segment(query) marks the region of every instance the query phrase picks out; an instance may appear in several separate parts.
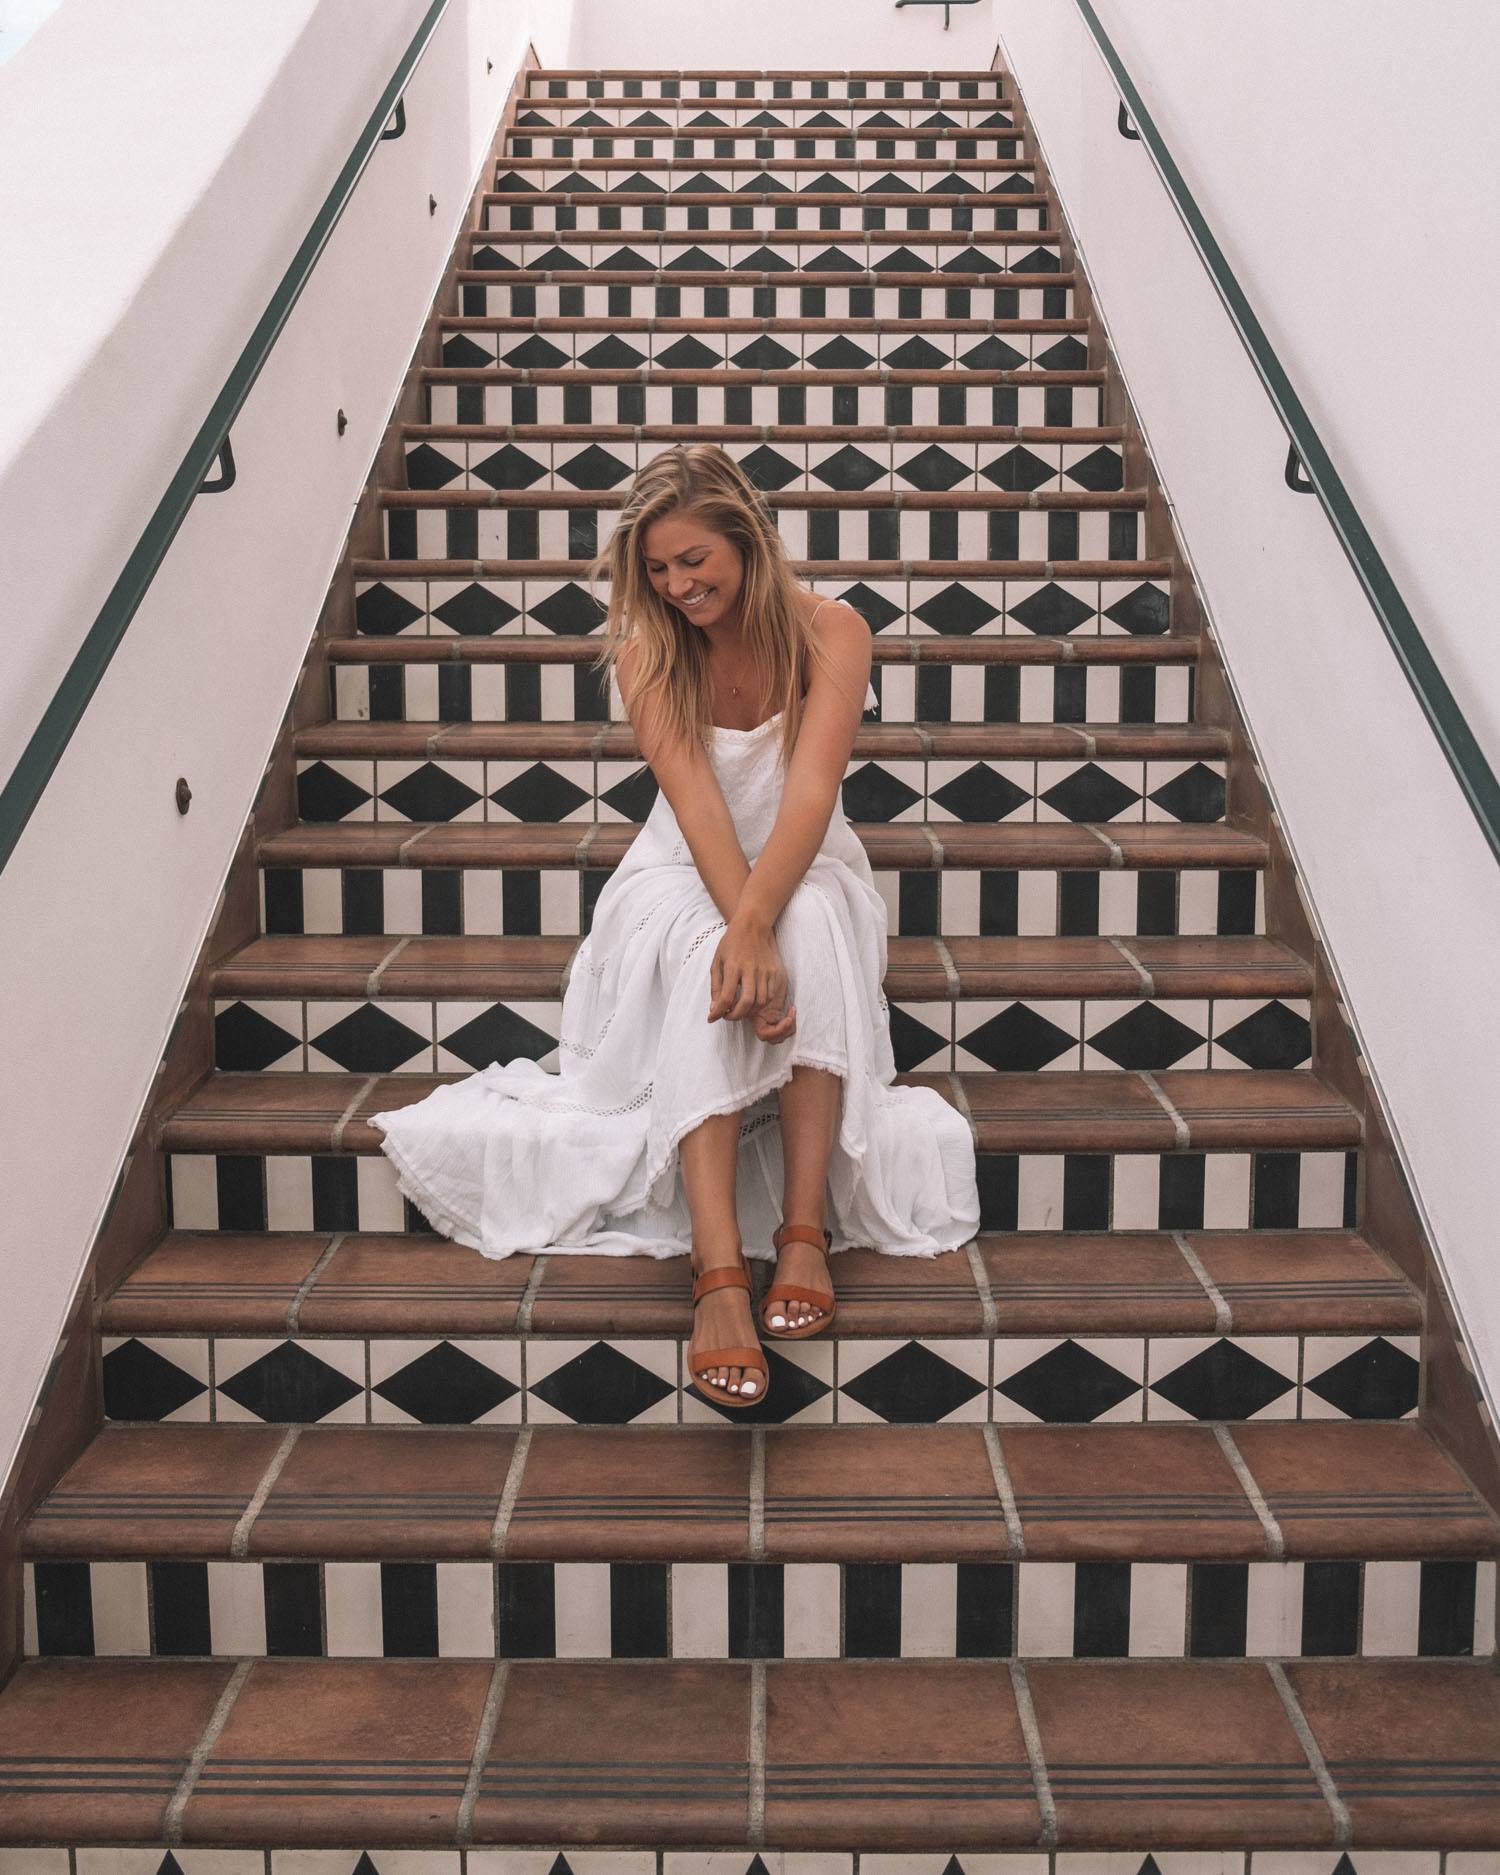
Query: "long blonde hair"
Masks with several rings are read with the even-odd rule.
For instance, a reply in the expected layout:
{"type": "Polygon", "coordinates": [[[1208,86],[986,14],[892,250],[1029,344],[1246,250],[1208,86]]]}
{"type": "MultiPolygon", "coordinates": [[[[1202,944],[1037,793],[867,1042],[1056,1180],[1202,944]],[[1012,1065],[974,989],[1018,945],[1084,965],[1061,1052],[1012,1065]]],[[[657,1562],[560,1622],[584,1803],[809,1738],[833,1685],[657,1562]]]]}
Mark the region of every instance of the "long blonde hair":
{"type": "Polygon", "coordinates": [[[602,649],[593,667],[610,671],[627,643],[636,647],[633,698],[646,704],[670,741],[694,737],[706,746],[712,728],[707,639],[655,590],[646,571],[645,534],[656,521],[675,511],[687,512],[732,543],[743,563],[737,607],[741,636],[750,656],[759,698],[780,699],[782,760],[788,760],[801,721],[801,661],[807,649],[828,670],[833,666],[811,631],[798,598],[798,582],[767,505],[732,457],[714,443],[677,444],[654,457],[634,478],[610,541],[588,568],[590,591],[602,574],[610,580],[602,649]]]}

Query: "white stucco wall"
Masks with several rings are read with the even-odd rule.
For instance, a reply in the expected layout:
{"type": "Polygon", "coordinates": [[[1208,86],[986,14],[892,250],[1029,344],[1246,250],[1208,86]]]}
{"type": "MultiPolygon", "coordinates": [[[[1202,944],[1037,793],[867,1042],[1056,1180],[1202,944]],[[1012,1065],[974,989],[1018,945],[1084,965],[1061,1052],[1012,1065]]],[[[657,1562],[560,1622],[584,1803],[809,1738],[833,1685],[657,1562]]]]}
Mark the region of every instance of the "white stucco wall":
{"type": "Polygon", "coordinates": [[[942,5],[912,5],[898,11],[891,0],[758,0],[751,6],[709,4],[695,0],[575,0],[574,59],[579,66],[656,67],[663,69],[797,69],[988,70],[996,38],[987,0],[953,6],[946,31],[942,5]]]}

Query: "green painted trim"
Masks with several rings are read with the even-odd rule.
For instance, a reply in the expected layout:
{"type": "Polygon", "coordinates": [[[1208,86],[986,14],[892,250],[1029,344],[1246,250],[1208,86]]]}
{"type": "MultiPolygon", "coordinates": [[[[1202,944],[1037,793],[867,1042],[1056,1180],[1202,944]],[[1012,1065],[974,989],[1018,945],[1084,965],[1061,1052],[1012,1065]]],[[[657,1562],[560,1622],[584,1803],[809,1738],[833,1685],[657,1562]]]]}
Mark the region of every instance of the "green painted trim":
{"type": "Polygon", "coordinates": [[[1133,122],[1269,396],[1405,676],[1495,857],[1500,860],[1500,783],[1497,778],[1257,318],[1090,1],[1075,1],[1113,78],[1133,122]]]}
{"type": "Polygon", "coordinates": [[[349,200],[449,1],[433,0],[183,460],[69,666],[0,795],[0,870],[8,862],[169,548],[275,344],[349,200]]]}

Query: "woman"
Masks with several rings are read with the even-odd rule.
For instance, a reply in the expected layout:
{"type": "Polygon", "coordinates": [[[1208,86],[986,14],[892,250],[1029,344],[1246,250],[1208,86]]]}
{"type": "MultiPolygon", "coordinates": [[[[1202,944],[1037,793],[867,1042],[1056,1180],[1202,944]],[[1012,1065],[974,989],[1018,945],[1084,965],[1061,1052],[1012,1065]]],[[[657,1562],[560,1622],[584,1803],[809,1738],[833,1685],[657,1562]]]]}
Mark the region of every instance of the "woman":
{"type": "Polygon", "coordinates": [[[596,573],[608,570],[610,595],[599,666],[611,668],[659,794],[639,835],[602,890],[564,988],[557,1075],[526,1058],[492,1066],[409,1107],[373,1116],[404,1191],[441,1232],[494,1258],[515,1250],[692,1256],[696,1276],[689,1370],[703,1395],[723,1408],[763,1401],[769,1375],[750,1309],[746,1253],[778,1260],[759,1323],[769,1336],[795,1339],[826,1330],[836,1307],[828,1255],[857,1243],[895,1254],[930,1255],[965,1244],[979,1224],[975,1161],[968,1121],[932,1088],[896,1088],[885,994],[886,912],[863,848],[842,812],[841,785],[870,686],[871,634],[858,612],[800,588],[763,501],[724,450],[698,443],[659,454],[637,475],[596,573]]]}

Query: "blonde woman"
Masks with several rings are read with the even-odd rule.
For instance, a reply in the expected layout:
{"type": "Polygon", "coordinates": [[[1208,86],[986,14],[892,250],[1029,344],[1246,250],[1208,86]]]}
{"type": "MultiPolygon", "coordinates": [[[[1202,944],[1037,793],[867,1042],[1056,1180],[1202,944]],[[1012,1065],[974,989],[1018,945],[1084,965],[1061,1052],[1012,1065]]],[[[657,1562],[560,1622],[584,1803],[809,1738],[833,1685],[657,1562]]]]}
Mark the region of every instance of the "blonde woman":
{"type": "Polygon", "coordinates": [[[694,443],[659,453],[637,475],[595,574],[608,573],[609,601],[599,665],[611,670],[658,792],[645,825],[600,893],[564,988],[557,1074],[522,1057],[374,1118],[404,1191],[440,1231],[484,1253],[691,1254],[696,1279],[688,1369],[702,1396],[723,1409],[764,1402],[770,1377],[750,1305],[748,1255],[777,1261],[758,1324],[773,1339],[825,1332],[836,1310],[830,1257],[853,1244],[901,1255],[933,1255],[969,1241],[980,1219],[969,1123],[931,1087],[897,1088],[885,996],[886,906],[842,807],[841,786],[863,711],[872,700],[870,628],[852,607],[801,588],[761,497],[722,448],[694,443]]]}

